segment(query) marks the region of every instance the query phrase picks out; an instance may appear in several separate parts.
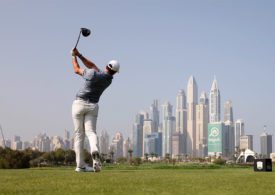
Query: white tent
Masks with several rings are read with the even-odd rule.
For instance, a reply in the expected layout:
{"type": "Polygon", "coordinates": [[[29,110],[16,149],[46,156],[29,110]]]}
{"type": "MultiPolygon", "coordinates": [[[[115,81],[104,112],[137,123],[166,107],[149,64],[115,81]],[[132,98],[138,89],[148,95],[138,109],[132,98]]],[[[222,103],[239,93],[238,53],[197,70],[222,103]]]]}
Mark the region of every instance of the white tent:
{"type": "Polygon", "coordinates": [[[244,152],[242,151],[236,161],[238,163],[242,162],[244,163],[251,162],[255,161],[253,160],[257,158],[257,157],[255,152],[249,149],[246,149],[244,152]]]}

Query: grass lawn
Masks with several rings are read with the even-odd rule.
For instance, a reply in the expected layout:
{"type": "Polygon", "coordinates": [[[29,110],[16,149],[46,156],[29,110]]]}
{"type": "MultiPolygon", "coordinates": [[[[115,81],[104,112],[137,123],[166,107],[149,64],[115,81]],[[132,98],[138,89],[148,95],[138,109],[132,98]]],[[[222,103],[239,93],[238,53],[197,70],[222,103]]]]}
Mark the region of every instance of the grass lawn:
{"type": "Polygon", "coordinates": [[[136,170],[116,169],[106,169],[99,173],[75,173],[73,168],[39,168],[34,169],[30,169],[8,170],[0,169],[0,194],[97,194],[156,194],[160,195],[169,194],[205,194],[209,195],[216,194],[232,194],[236,195],[243,194],[275,194],[275,172],[254,172],[252,168],[231,168],[209,169],[140,169],[136,170]]]}

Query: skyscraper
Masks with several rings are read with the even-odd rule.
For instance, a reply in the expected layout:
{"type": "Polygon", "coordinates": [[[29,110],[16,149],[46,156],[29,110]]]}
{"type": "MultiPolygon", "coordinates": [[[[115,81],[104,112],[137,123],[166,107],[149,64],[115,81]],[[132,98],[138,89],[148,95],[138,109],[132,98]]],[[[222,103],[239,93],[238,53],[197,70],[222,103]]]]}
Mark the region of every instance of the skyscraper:
{"type": "Polygon", "coordinates": [[[51,151],[54,151],[61,148],[62,149],[66,148],[65,147],[65,145],[63,139],[59,136],[54,136],[52,137],[51,138],[51,143],[50,145],[51,151]]]}
{"type": "Polygon", "coordinates": [[[186,96],[184,90],[179,90],[176,99],[176,113],[175,118],[176,116],[176,132],[180,132],[185,134],[186,136],[187,132],[187,117],[186,100],[186,96]]]}
{"type": "Polygon", "coordinates": [[[210,110],[209,108],[210,114],[210,123],[220,122],[220,115],[221,111],[220,106],[220,91],[219,91],[216,78],[215,77],[211,87],[210,94],[210,110]]]}
{"type": "Polygon", "coordinates": [[[172,110],[173,108],[171,104],[167,101],[162,105],[162,121],[166,120],[167,117],[171,117],[172,115],[172,110]]]}
{"type": "Polygon", "coordinates": [[[133,139],[132,137],[133,143],[133,156],[141,157],[142,156],[143,140],[143,131],[144,115],[140,113],[139,113],[136,115],[135,122],[133,125],[133,139]]]}
{"type": "Polygon", "coordinates": [[[108,135],[107,131],[101,131],[101,133],[99,139],[99,149],[100,153],[105,154],[107,155],[109,152],[109,133],[108,135]]]}
{"type": "Polygon", "coordinates": [[[162,130],[162,155],[165,156],[165,154],[169,153],[171,156],[172,150],[172,135],[175,131],[175,117],[172,116],[172,106],[169,102],[165,102],[162,106],[162,117],[163,121],[162,130]]]}
{"type": "Polygon", "coordinates": [[[159,122],[159,113],[158,104],[158,100],[154,100],[152,105],[150,107],[150,118],[152,121],[153,128],[152,126],[152,132],[158,132],[159,122]]]}
{"type": "Polygon", "coordinates": [[[217,122],[213,123],[209,123],[208,126],[208,155],[211,156],[225,156],[226,152],[225,143],[226,145],[225,134],[225,127],[223,122],[217,122]]]}
{"type": "Polygon", "coordinates": [[[69,131],[65,129],[64,134],[65,132],[64,141],[64,149],[66,149],[66,150],[70,149],[70,132],[69,131]]]}
{"type": "Polygon", "coordinates": [[[153,121],[150,119],[145,119],[143,123],[143,137],[142,141],[143,139],[142,146],[143,144],[142,149],[142,155],[143,157],[146,152],[145,151],[145,145],[144,140],[145,142],[145,137],[153,132],[153,121]]]}
{"type": "Polygon", "coordinates": [[[172,154],[172,136],[174,132],[175,134],[175,117],[171,116],[165,119],[163,123],[163,127],[162,136],[163,136],[162,141],[162,155],[165,156],[167,154],[172,154]]]}
{"type": "Polygon", "coordinates": [[[240,139],[240,149],[241,151],[244,150],[248,149],[253,150],[253,135],[243,135],[245,136],[241,136],[240,139]]]}
{"type": "Polygon", "coordinates": [[[229,100],[225,102],[224,107],[224,122],[228,121],[233,122],[233,113],[232,102],[233,101],[229,100]]]}
{"type": "Polygon", "coordinates": [[[145,152],[146,153],[150,155],[151,154],[156,154],[158,156],[162,156],[162,133],[160,132],[152,132],[154,133],[148,134],[146,135],[144,140],[145,150],[144,148],[145,152]]]}
{"type": "Polygon", "coordinates": [[[12,149],[15,150],[22,150],[22,146],[23,144],[21,140],[20,136],[16,136],[16,134],[13,139],[12,145],[12,149]]]}
{"type": "MultiPolygon", "coordinates": [[[[186,153],[186,146],[187,128],[187,113],[186,100],[186,96],[184,90],[179,90],[176,99],[176,110],[175,114],[176,120],[176,135],[180,135],[178,137],[179,142],[178,145],[180,148],[176,149],[181,153],[186,153]]],[[[176,147],[174,143],[173,149],[176,147]]],[[[173,151],[173,153],[175,153],[175,149],[173,151]]],[[[173,143],[173,138],[172,137],[172,141],[173,143]]],[[[174,139],[175,141],[176,139],[176,138],[174,139]]]]}
{"type": "Polygon", "coordinates": [[[223,154],[227,157],[232,158],[234,154],[235,150],[235,138],[234,123],[228,120],[224,122],[225,128],[225,142],[226,140],[225,147],[225,154],[223,154]]]}
{"type": "Polygon", "coordinates": [[[260,137],[261,153],[261,155],[265,158],[270,158],[270,153],[272,153],[272,135],[269,134],[265,132],[261,134],[260,137]]]}
{"type": "Polygon", "coordinates": [[[130,138],[128,137],[125,141],[124,139],[123,146],[123,157],[127,158],[128,156],[128,152],[131,148],[132,149],[130,138]]]}
{"type": "Polygon", "coordinates": [[[192,76],[190,76],[187,87],[187,134],[186,141],[187,147],[186,145],[187,151],[187,153],[192,156],[196,156],[196,149],[195,151],[196,145],[196,107],[198,99],[198,91],[197,84],[194,77],[192,76]]]}
{"type": "Polygon", "coordinates": [[[240,149],[240,137],[245,135],[244,128],[244,121],[242,119],[238,119],[235,123],[235,147],[236,151],[238,149],[240,149]]]}
{"type": "Polygon", "coordinates": [[[200,98],[199,103],[200,104],[196,105],[196,155],[199,157],[203,157],[207,156],[207,147],[208,133],[209,113],[209,101],[205,92],[202,92],[200,98]]]}
{"type": "Polygon", "coordinates": [[[123,142],[124,140],[121,132],[117,132],[115,135],[115,136],[112,140],[112,142],[110,146],[110,151],[114,152],[114,159],[116,159],[120,157],[123,157],[123,142]]]}

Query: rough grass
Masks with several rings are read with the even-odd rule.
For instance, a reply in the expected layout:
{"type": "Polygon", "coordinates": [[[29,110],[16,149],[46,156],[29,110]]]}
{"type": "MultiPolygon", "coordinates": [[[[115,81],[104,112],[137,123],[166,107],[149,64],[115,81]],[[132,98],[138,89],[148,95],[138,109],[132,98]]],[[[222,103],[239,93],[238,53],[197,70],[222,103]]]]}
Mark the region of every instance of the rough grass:
{"type": "Polygon", "coordinates": [[[205,169],[163,169],[149,168],[135,170],[133,169],[114,169],[108,168],[99,173],[75,173],[73,168],[51,168],[31,169],[9,170],[0,170],[0,194],[132,194],[208,194],[259,194],[275,194],[275,172],[254,172],[252,168],[227,168],[205,169]]]}

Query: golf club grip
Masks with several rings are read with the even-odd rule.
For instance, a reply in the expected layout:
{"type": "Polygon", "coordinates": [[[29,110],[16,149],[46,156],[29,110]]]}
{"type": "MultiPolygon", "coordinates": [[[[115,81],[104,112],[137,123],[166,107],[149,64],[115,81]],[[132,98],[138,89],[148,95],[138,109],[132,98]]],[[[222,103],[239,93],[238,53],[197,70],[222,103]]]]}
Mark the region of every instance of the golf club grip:
{"type": "Polygon", "coordinates": [[[82,31],[80,31],[76,44],[74,48],[76,48],[78,44],[80,38],[81,32],[82,31]]]}

